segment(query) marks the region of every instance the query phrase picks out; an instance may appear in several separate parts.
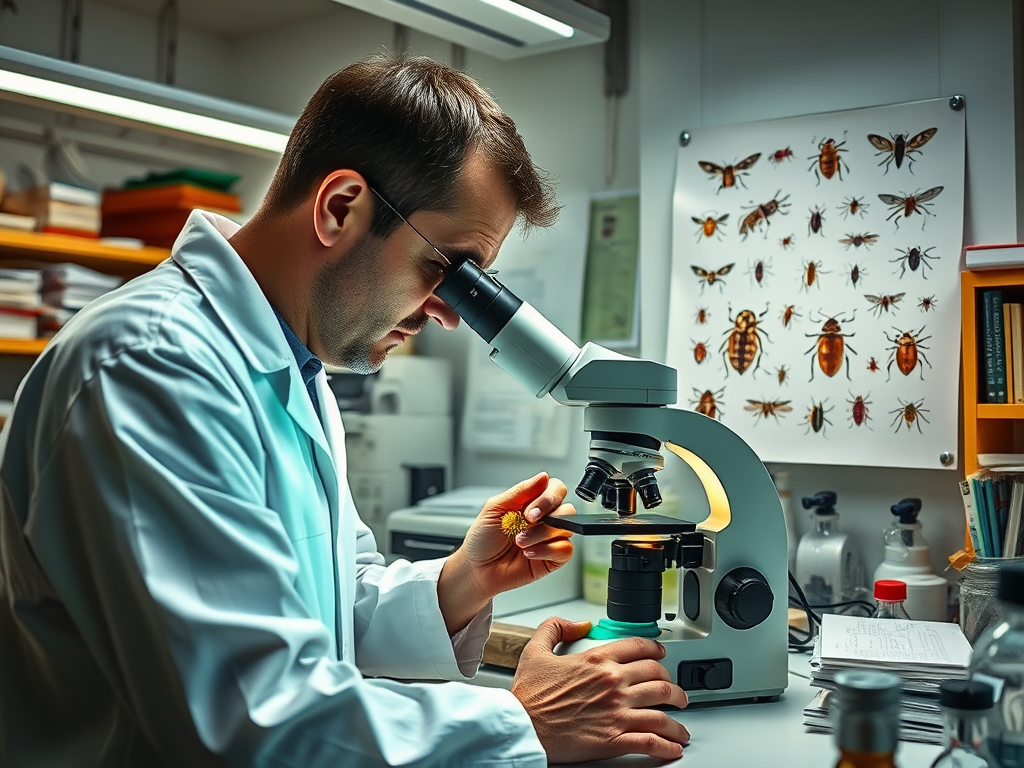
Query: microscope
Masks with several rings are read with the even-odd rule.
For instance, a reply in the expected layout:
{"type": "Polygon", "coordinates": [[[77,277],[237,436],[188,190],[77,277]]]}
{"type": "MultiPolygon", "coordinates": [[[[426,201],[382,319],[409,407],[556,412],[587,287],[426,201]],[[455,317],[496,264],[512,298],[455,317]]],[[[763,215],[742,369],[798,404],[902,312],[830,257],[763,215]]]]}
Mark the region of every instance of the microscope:
{"type": "Polygon", "coordinates": [[[538,312],[469,260],[451,267],[435,292],[491,347],[490,358],[537,397],[551,396],[560,404],[584,407],[584,429],[590,433],[589,460],[575,493],[587,502],[599,498],[606,513],[547,517],[545,523],[583,535],[615,535],[608,581],[607,614],[584,640],[562,645],[555,652],[574,653],[623,637],[654,637],[667,648],[663,662],[693,702],[778,698],[787,685],[788,623],[787,536],[781,504],[769,474],[752,449],[736,434],[716,420],[691,411],[668,407],[676,402],[676,370],[657,362],[627,357],[588,342],[581,349],[538,312]],[[689,465],[707,495],[709,515],[697,523],[637,510],[637,498],[645,511],[662,503],[656,473],[664,467],[666,451],[689,465]],[[678,611],[662,614],[662,574],[669,568],[681,568],[678,611]]]}

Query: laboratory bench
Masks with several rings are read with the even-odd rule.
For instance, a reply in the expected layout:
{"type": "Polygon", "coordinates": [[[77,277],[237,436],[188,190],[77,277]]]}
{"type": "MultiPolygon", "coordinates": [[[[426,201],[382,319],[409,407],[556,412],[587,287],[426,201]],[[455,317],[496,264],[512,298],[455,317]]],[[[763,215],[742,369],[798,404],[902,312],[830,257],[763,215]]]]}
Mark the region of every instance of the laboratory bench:
{"type": "MultiPolygon", "coordinates": [[[[682,766],[686,768],[737,768],[756,765],[760,768],[832,768],[839,757],[831,735],[807,733],[802,723],[802,711],[818,690],[810,686],[810,655],[806,653],[791,653],[788,658],[789,665],[788,686],[780,700],[767,702],[743,702],[693,705],[670,715],[685,724],[691,735],[691,742],[681,759],[667,763],[644,756],[631,756],[581,765],[614,767],[682,766]]],[[[534,628],[551,615],[572,620],[596,620],[603,615],[602,607],[579,599],[553,606],[499,617],[495,620],[508,624],[534,628]]],[[[941,746],[901,742],[896,754],[896,764],[902,768],[928,768],[941,750],[941,746]]],[[[483,686],[509,688],[512,680],[512,671],[484,665],[473,682],[483,686]]]]}

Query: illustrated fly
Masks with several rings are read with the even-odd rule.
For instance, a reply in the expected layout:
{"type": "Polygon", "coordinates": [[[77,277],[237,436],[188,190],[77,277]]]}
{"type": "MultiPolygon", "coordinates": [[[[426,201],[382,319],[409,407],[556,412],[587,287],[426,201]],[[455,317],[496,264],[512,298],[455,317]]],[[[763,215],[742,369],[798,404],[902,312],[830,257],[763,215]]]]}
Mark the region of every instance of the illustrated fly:
{"type": "Polygon", "coordinates": [[[922,230],[927,220],[924,216],[934,216],[926,204],[933,200],[943,191],[944,187],[938,185],[923,192],[916,192],[912,195],[898,196],[887,194],[879,194],[879,198],[887,205],[890,206],[891,212],[886,221],[893,220],[898,231],[900,218],[909,218],[914,212],[923,216],[922,230]]]}
{"type": "Polygon", "coordinates": [[[705,172],[713,177],[717,177],[721,181],[716,194],[723,189],[733,187],[738,183],[743,186],[742,178],[755,164],[760,157],[760,153],[756,153],[747,157],[743,160],[733,165],[720,166],[706,161],[698,161],[699,167],[705,172]]]}
{"type": "Polygon", "coordinates": [[[731,263],[713,271],[708,271],[701,267],[695,265],[691,265],[691,270],[701,279],[701,294],[706,285],[712,285],[718,282],[720,291],[725,282],[721,278],[729,273],[735,264],[731,263]]]}
{"type": "Polygon", "coordinates": [[[894,162],[897,169],[901,167],[903,160],[907,159],[908,169],[912,174],[912,166],[915,160],[915,155],[920,155],[920,149],[936,135],[938,129],[933,127],[919,133],[907,141],[908,133],[894,135],[890,134],[891,140],[876,134],[868,134],[867,139],[878,151],[875,156],[885,155],[884,159],[877,165],[885,167],[886,174],[891,166],[894,162]]]}

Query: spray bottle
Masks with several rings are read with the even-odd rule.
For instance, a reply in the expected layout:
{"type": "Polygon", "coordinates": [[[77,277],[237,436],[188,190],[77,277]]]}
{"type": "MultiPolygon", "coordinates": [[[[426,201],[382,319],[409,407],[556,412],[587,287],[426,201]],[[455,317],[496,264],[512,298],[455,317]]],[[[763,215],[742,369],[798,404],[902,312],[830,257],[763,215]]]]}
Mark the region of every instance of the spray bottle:
{"type": "Polygon", "coordinates": [[[922,524],[917,520],[922,507],[920,498],[907,498],[891,506],[892,525],[884,531],[885,558],[874,573],[874,581],[885,580],[903,581],[907,586],[906,611],[914,620],[943,621],[947,620],[948,584],[944,578],[935,574],[931,566],[929,546],[921,534],[922,524]]]}
{"type": "MultiPolygon", "coordinates": [[[[862,595],[862,568],[859,554],[854,541],[838,528],[839,516],[834,508],[838,496],[833,491],[822,491],[810,497],[803,497],[801,501],[804,509],[812,509],[812,529],[801,538],[797,552],[795,576],[811,606],[832,606],[841,602],[857,599],[862,595]]],[[[822,612],[842,612],[840,608],[827,607],[818,609],[822,612]]]]}

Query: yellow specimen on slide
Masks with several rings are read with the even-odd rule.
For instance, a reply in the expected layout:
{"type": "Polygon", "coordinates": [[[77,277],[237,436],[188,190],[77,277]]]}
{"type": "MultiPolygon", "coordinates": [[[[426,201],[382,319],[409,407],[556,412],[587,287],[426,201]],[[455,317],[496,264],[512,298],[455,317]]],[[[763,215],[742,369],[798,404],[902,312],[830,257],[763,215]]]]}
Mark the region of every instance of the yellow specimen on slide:
{"type": "Polygon", "coordinates": [[[505,513],[501,519],[501,530],[509,539],[513,538],[521,532],[526,530],[529,526],[529,524],[521,510],[514,510],[505,513]]]}

